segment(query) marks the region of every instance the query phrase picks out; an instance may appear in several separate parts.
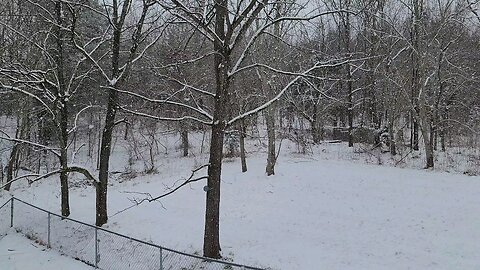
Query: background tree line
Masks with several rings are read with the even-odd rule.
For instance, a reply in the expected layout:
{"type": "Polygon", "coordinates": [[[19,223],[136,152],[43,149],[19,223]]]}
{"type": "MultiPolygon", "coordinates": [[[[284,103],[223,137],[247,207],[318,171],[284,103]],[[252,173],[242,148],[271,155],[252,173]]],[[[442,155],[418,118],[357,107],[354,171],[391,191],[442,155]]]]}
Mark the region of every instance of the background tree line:
{"type": "Polygon", "coordinates": [[[3,144],[7,146],[2,155],[2,188],[7,189],[17,180],[26,179],[31,183],[57,174],[60,180],[62,216],[70,215],[68,192],[70,174],[79,173],[96,191],[96,225],[101,226],[108,221],[107,194],[113,145],[119,136],[130,143],[129,160],[141,155],[150,173],[155,172],[155,156],[162,151],[157,139],[158,133],[174,130],[180,134],[183,156],[189,156],[189,133],[200,132],[209,137],[205,150],[209,155],[208,163],[196,170],[185,182],[207,180],[204,249],[204,256],[220,258],[219,221],[222,162],[225,155],[241,155],[242,171],[247,171],[245,138],[259,127],[266,128],[266,174],[274,175],[279,139],[286,137],[296,142],[304,153],[307,145],[333,139],[346,140],[350,147],[357,143],[368,143],[375,147],[380,145],[380,136],[386,139],[391,156],[422,150],[425,155],[425,168],[434,168],[435,151],[444,151],[453,146],[477,148],[480,125],[480,33],[479,0],[391,0],[245,1],[112,0],[108,2],[91,0],[9,0],[0,2],[0,67],[1,115],[15,124],[0,131],[3,144]],[[82,158],[92,160],[91,166],[79,166],[76,161],[82,158]],[[148,146],[148,154],[139,153],[138,140],[148,146]]]}

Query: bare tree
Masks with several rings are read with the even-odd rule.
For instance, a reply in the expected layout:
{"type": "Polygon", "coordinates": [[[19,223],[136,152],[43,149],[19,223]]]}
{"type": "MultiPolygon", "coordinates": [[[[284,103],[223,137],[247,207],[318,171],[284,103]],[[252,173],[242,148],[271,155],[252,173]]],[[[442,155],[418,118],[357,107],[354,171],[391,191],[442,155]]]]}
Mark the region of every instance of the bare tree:
{"type": "MultiPolygon", "coordinates": [[[[16,153],[17,142],[28,146],[48,150],[58,158],[60,164],[58,170],[54,172],[48,172],[43,175],[35,175],[40,179],[47,175],[60,174],[61,197],[61,208],[63,216],[68,216],[70,212],[69,199],[68,172],[72,171],[68,163],[69,137],[75,133],[78,116],[90,107],[79,108],[74,118],[70,111],[72,107],[71,102],[92,71],[91,67],[84,65],[85,59],[74,54],[67,55],[67,48],[68,44],[66,36],[70,24],[73,28],[76,21],[69,21],[77,15],[78,9],[69,7],[61,1],[54,1],[50,4],[32,0],[30,1],[19,1],[16,5],[26,5],[30,11],[28,15],[37,17],[42,24],[30,25],[19,30],[5,23],[3,25],[10,32],[27,42],[30,49],[42,56],[37,60],[41,62],[23,61],[18,58],[0,68],[0,85],[5,89],[28,97],[45,112],[54,124],[59,145],[58,149],[27,140],[11,138],[5,131],[3,139],[16,143],[12,154],[16,153]],[[68,66],[69,59],[73,62],[73,66],[68,66]],[[31,33],[32,29],[39,32],[31,33]],[[69,124],[73,122],[73,127],[69,124]]],[[[10,179],[9,184],[17,179],[10,179]]],[[[8,170],[12,170],[14,166],[10,166],[8,170]]]]}
{"type": "Polygon", "coordinates": [[[224,139],[226,129],[237,124],[244,119],[267,109],[280,99],[292,85],[315,70],[330,66],[340,66],[349,62],[333,60],[326,63],[314,62],[311,66],[300,71],[281,70],[264,63],[258,62],[250,57],[251,51],[260,36],[272,33],[267,32],[277,24],[287,21],[302,22],[310,21],[324,15],[339,12],[335,10],[321,12],[316,10],[314,15],[302,16],[279,16],[272,19],[268,19],[274,10],[275,3],[252,1],[233,6],[228,0],[217,1],[213,3],[209,2],[191,6],[176,0],[167,3],[158,2],[162,7],[179,20],[190,25],[193,32],[201,34],[211,45],[212,52],[178,64],[189,64],[209,58],[213,58],[212,68],[215,75],[213,90],[205,90],[200,86],[194,85],[178,80],[173,80],[182,86],[185,91],[192,91],[209,100],[201,105],[197,102],[194,106],[169,99],[158,99],[150,98],[144,95],[116,88],[118,92],[159,104],[176,106],[186,109],[191,113],[187,116],[177,117],[154,116],[146,112],[122,108],[126,112],[159,120],[170,121],[181,121],[188,119],[207,125],[211,127],[211,133],[208,169],[204,242],[204,255],[208,257],[220,258],[219,223],[220,199],[220,192],[224,139]],[[240,77],[248,71],[258,68],[290,77],[270,99],[247,111],[232,113],[228,108],[232,101],[233,93],[231,85],[234,78],[240,77]],[[211,104],[211,114],[204,108],[206,104],[211,104]],[[252,28],[255,21],[259,21],[259,27],[252,28]],[[260,14],[266,12],[266,17],[260,14]]]}
{"type": "Polygon", "coordinates": [[[96,193],[96,225],[101,226],[108,221],[107,209],[107,195],[109,172],[109,165],[112,148],[112,139],[114,128],[118,123],[116,116],[119,105],[118,93],[115,89],[124,86],[130,74],[133,65],[144,56],[145,53],[160,37],[147,39],[162,26],[158,22],[160,18],[152,8],[154,1],[146,0],[139,1],[129,0],[122,1],[114,0],[110,3],[104,2],[99,6],[94,4],[88,5],[81,3],[81,7],[86,9],[103,19],[107,26],[103,33],[92,38],[86,38],[75,30],[71,28],[74,43],[77,50],[91,63],[98,69],[106,85],[102,86],[108,93],[105,120],[101,142],[99,160],[99,180],[96,193]],[[109,48],[106,52],[102,50],[105,43],[109,48]],[[138,9],[140,12],[139,17],[135,13],[138,9]],[[107,59],[105,55],[111,55],[107,59]],[[123,55],[124,50],[127,54],[123,55]]]}

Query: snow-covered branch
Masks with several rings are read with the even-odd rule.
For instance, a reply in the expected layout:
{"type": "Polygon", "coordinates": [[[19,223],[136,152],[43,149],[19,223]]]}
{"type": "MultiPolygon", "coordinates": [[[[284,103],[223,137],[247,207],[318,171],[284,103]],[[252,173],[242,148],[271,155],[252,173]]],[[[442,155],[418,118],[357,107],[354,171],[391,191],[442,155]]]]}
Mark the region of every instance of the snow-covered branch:
{"type": "Polygon", "coordinates": [[[211,125],[214,123],[211,121],[205,121],[192,116],[184,116],[175,118],[173,117],[164,117],[156,116],[145,113],[140,112],[127,109],[123,107],[120,107],[121,110],[128,113],[139,116],[156,120],[161,121],[179,121],[192,120],[205,125],[211,125]]]}
{"type": "MultiPolygon", "coordinates": [[[[238,70],[248,54],[250,50],[255,43],[256,40],[263,34],[265,30],[274,25],[280,23],[284,21],[310,21],[319,17],[342,12],[352,13],[354,12],[346,10],[338,9],[340,10],[327,11],[316,14],[311,16],[303,17],[295,17],[285,16],[275,19],[270,22],[267,22],[261,27],[252,35],[242,51],[239,57],[233,66],[232,71],[231,69],[230,74],[234,74],[238,70]]],[[[234,50],[236,46],[240,46],[240,42],[234,42],[231,49],[234,50]]]]}
{"type": "Polygon", "coordinates": [[[0,140],[5,140],[17,143],[24,144],[34,147],[49,151],[58,157],[60,157],[60,153],[58,152],[59,148],[54,148],[44,145],[26,140],[15,138],[10,137],[7,133],[1,130],[0,129],[0,133],[4,135],[2,136],[0,136],[0,140]]]}
{"type": "Polygon", "coordinates": [[[193,112],[197,113],[207,118],[208,119],[212,120],[213,118],[210,114],[203,109],[199,107],[195,107],[179,102],[172,101],[167,99],[154,99],[135,93],[130,91],[122,90],[115,88],[110,87],[108,88],[116,91],[120,93],[126,94],[131,96],[136,97],[149,102],[161,104],[166,104],[173,105],[190,110],[193,112]]]}

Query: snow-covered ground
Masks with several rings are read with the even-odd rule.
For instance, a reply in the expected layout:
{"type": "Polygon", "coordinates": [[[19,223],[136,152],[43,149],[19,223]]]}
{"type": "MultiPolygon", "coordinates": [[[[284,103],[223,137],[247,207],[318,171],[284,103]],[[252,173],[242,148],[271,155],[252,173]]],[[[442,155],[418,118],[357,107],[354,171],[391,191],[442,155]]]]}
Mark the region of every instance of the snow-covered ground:
{"type": "MultiPolygon", "coordinates": [[[[239,160],[224,163],[221,209],[221,242],[223,255],[239,263],[282,269],[310,270],[315,269],[400,269],[454,269],[471,270],[480,268],[480,220],[478,210],[480,203],[480,178],[446,173],[363,164],[346,161],[323,160],[310,156],[296,155],[286,152],[278,161],[275,177],[267,177],[264,173],[265,157],[259,152],[248,159],[249,171],[241,174],[239,160]]],[[[200,252],[202,247],[205,204],[204,183],[195,183],[158,202],[141,204],[125,211],[121,211],[133,205],[132,199],[145,197],[144,192],[155,196],[163,193],[180,179],[189,175],[189,170],[199,164],[199,158],[175,158],[163,159],[158,168],[159,173],[113,183],[109,190],[109,218],[108,229],[187,252],[200,252]]],[[[17,197],[58,212],[59,206],[59,193],[57,179],[53,178],[35,184],[29,188],[19,185],[11,192],[17,197]]],[[[95,192],[91,186],[72,189],[71,196],[72,217],[94,223],[95,192]]],[[[0,192],[5,200],[10,195],[0,192]]]]}
{"type": "MultiPolygon", "coordinates": [[[[421,153],[408,154],[407,149],[397,158],[358,144],[352,149],[344,144],[324,144],[308,147],[307,155],[298,154],[299,147],[286,139],[282,142],[275,176],[267,177],[265,173],[266,156],[264,142],[259,138],[247,140],[248,172],[241,173],[239,159],[226,159],[223,166],[220,234],[223,256],[238,263],[282,270],[309,270],[318,269],[341,270],[426,269],[445,270],[450,269],[475,270],[480,268],[480,216],[478,212],[480,201],[480,177],[462,174],[480,169],[479,149],[458,149],[444,153],[436,152],[436,171],[422,170],[424,159],[421,153]],[[451,171],[459,174],[440,171],[451,171]]],[[[192,169],[207,163],[208,156],[203,146],[208,145],[208,134],[204,137],[201,133],[191,134],[190,141],[193,145],[188,158],[181,157],[178,134],[157,135],[158,144],[155,159],[156,174],[145,174],[146,168],[150,166],[148,144],[140,139],[136,142],[124,142],[119,135],[114,142],[114,154],[111,161],[111,176],[109,190],[109,222],[105,228],[185,252],[200,254],[202,249],[205,207],[204,181],[193,183],[160,201],[135,206],[135,202],[147,197],[163,194],[189,176],[192,169]],[[128,155],[136,157],[130,161],[128,155]]],[[[11,195],[58,213],[60,199],[58,177],[51,177],[28,186],[25,181],[14,182],[10,194],[0,189],[0,204],[9,199],[11,195]]],[[[71,217],[94,225],[95,216],[95,190],[77,175],[71,175],[71,217]]],[[[74,163],[89,168],[95,168],[95,161],[80,151],[74,163]]],[[[16,225],[23,221],[28,222],[29,216],[18,217],[21,207],[16,206],[16,225]]],[[[204,175],[206,171],[200,171],[197,176],[204,175]]]]}
{"type": "Polygon", "coordinates": [[[82,270],[91,270],[95,268],[90,267],[85,264],[68,257],[60,255],[58,252],[48,249],[29,240],[23,236],[12,231],[0,240],[0,269],[5,270],[51,270],[55,269],[82,270]]]}

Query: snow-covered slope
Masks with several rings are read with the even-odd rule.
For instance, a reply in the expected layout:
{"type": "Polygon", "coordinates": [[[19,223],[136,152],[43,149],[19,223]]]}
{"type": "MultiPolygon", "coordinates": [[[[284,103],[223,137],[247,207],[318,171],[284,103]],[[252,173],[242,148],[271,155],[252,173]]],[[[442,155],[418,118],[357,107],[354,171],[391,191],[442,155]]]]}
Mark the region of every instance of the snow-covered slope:
{"type": "Polygon", "coordinates": [[[55,251],[47,249],[40,245],[35,244],[23,236],[12,231],[0,240],[0,269],[5,270],[48,270],[57,269],[80,270],[93,270],[94,268],[90,267],[83,263],[62,255],[55,251]]]}
{"type": "MultiPolygon", "coordinates": [[[[471,270],[480,268],[480,219],[478,213],[480,202],[480,178],[427,171],[358,164],[344,161],[318,160],[301,156],[286,155],[280,158],[275,177],[267,177],[264,173],[264,158],[257,156],[249,159],[249,171],[241,174],[239,161],[225,162],[222,186],[221,217],[221,240],[223,256],[232,258],[239,263],[282,269],[308,270],[317,269],[383,269],[456,269],[471,270]]],[[[195,160],[191,158],[174,158],[158,166],[159,174],[143,176],[110,186],[109,198],[109,222],[106,228],[174,248],[190,252],[201,252],[203,236],[203,223],[205,203],[204,183],[194,183],[159,202],[145,203],[119,213],[133,204],[132,199],[145,197],[144,192],[155,196],[163,193],[180,179],[189,175],[189,170],[194,167],[195,160]]],[[[30,188],[16,188],[12,193],[18,197],[55,211],[59,209],[59,195],[57,178],[36,183],[30,188]]],[[[71,197],[72,217],[94,223],[94,213],[95,193],[92,187],[73,189],[71,197]]],[[[0,193],[5,199],[7,194],[0,193]]]]}

